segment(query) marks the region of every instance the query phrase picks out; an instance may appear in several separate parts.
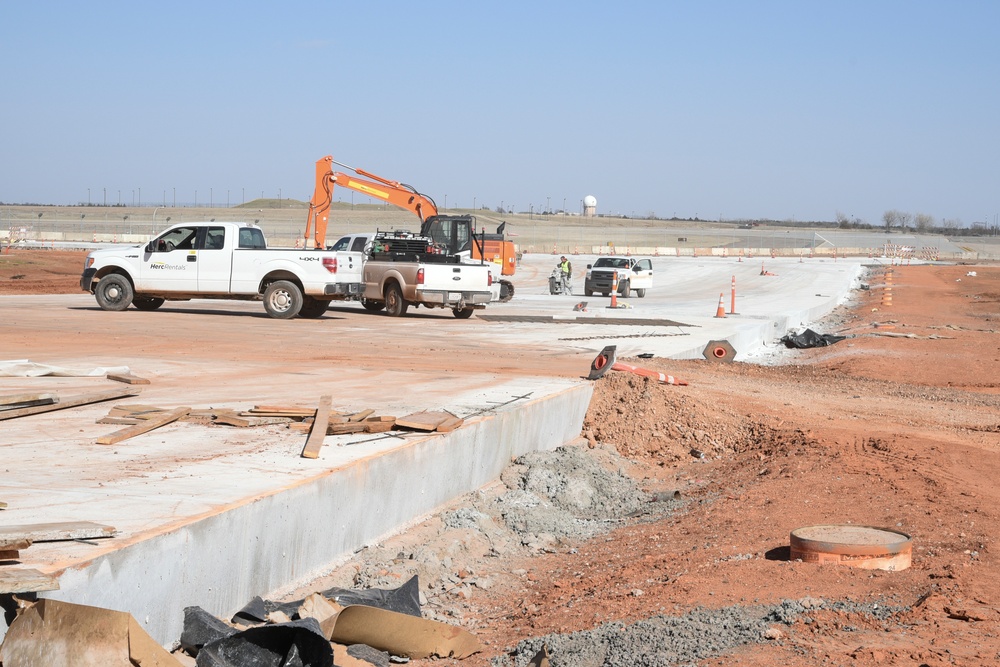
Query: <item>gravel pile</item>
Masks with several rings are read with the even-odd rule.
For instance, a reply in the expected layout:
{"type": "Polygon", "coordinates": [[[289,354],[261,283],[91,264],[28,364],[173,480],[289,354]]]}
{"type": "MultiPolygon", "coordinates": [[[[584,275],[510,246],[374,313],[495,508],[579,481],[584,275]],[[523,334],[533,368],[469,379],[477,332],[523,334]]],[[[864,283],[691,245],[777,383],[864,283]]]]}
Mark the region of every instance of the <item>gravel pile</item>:
{"type": "Polygon", "coordinates": [[[806,614],[826,610],[856,613],[878,620],[885,620],[905,608],[847,602],[829,602],[813,598],[784,601],[778,605],[735,606],[717,609],[697,609],[681,616],[657,616],[628,625],[620,622],[607,623],[592,630],[562,635],[554,634],[528,639],[519,643],[511,654],[495,658],[492,662],[493,667],[525,667],[545,646],[552,667],[664,667],[694,665],[743,645],[781,640],[785,635],[780,626],[788,626],[806,614]]]}

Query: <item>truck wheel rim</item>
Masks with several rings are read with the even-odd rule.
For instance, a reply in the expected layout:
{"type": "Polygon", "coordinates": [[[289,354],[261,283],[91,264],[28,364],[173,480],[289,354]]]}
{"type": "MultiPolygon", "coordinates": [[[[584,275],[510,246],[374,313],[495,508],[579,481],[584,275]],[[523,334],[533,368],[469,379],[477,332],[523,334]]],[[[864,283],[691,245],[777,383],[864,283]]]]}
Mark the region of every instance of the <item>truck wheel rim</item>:
{"type": "Polygon", "coordinates": [[[121,292],[117,286],[109,286],[105,291],[105,295],[109,300],[114,301],[119,300],[121,296],[121,292]]]}
{"type": "Polygon", "coordinates": [[[287,311],[290,306],[290,298],[288,292],[283,290],[281,291],[277,291],[272,295],[271,300],[272,307],[276,310],[283,311],[287,311]]]}

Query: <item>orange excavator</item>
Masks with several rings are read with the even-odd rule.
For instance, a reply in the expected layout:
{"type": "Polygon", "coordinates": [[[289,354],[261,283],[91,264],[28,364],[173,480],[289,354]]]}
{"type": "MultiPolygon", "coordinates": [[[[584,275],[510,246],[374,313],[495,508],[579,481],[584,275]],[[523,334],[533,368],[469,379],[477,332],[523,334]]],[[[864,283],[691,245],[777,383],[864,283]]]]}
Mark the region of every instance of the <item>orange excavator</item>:
{"type": "MultiPolygon", "coordinates": [[[[477,263],[483,261],[491,263],[499,276],[513,276],[516,269],[516,253],[513,243],[505,239],[504,232],[505,223],[501,223],[495,233],[476,232],[476,219],[472,215],[439,215],[437,206],[432,198],[419,192],[411,186],[336,162],[330,155],[316,161],[315,187],[310,206],[304,237],[305,247],[325,249],[326,234],[335,186],[345,187],[412,212],[421,220],[420,235],[429,238],[442,252],[463,257],[462,262],[477,263]],[[334,170],[335,164],[371,181],[334,170]]],[[[499,301],[506,302],[512,298],[515,288],[510,280],[498,276],[493,280],[500,285],[499,301]]]]}

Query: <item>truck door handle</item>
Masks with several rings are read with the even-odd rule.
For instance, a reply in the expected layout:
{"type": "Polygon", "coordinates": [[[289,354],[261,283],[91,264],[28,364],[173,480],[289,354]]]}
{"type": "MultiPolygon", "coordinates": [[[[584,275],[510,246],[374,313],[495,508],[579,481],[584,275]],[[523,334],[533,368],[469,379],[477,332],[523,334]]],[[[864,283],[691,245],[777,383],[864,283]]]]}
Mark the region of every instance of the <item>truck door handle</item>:
{"type": "Polygon", "coordinates": [[[195,262],[197,258],[197,256],[195,255],[188,255],[187,258],[187,262],[195,262]]]}

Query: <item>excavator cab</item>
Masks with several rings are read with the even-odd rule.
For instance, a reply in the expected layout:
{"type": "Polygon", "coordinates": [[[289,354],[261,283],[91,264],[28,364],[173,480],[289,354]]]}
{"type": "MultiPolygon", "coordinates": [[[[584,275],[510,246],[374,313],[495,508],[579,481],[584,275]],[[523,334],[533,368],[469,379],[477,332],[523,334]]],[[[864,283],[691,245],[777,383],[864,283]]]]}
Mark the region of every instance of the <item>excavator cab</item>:
{"type": "Polygon", "coordinates": [[[469,253],[473,257],[477,256],[473,251],[474,220],[473,216],[458,216],[436,215],[430,217],[421,224],[421,235],[430,238],[433,242],[446,250],[447,254],[469,253]]]}

